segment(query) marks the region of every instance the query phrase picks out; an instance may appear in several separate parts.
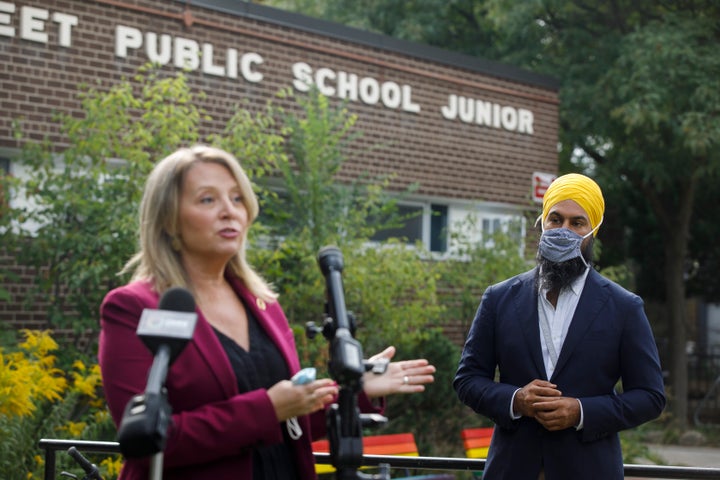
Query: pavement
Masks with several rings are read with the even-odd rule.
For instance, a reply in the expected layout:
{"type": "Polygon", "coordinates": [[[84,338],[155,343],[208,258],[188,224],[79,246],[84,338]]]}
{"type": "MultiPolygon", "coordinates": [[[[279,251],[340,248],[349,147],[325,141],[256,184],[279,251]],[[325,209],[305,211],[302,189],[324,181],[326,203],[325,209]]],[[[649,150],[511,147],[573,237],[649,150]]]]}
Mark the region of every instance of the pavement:
{"type": "Polygon", "coordinates": [[[648,444],[648,449],[666,462],[667,465],[679,466],[720,468],[720,448],[697,446],[688,446],[657,444],[648,444]]]}
{"type": "MultiPolygon", "coordinates": [[[[648,444],[647,446],[652,454],[658,458],[651,459],[642,459],[631,462],[634,464],[647,465],[652,465],[657,464],[662,465],[682,467],[711,468],[720,468],[720,448],[695,446],[667,445],[663,444],[648,444]]],[[[662,477],[642,477],[626,476],[625,480],[662,480],[668,478],[680,478],[675,476],[670,477],[666,476],[662,477]]],[[[712,478],[720,478],[720,475],[712,478]]]]}

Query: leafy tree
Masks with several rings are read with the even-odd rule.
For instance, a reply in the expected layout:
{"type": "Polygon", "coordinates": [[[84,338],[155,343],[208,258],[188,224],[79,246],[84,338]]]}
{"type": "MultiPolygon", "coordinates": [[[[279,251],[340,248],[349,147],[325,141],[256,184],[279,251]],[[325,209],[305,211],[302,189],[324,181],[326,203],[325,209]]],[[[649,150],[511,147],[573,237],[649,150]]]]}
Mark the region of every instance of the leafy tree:
{"type": "MultiPolygon", "coordinates": [[[[688,13],[673,13],[678,4],[658,5],[653,2],[623,2],[610,5],[589,6],[579,2],[560,2],[536,8],[499,3],[504,9],[503,24],[511,36],[529,24],[535,25],[537,40],[529,50],[532,55],[526,62],[562,78],[561,107],[563,158],[570,161],[580,148],[586,164],[572,168],[585,168],[612,192],[624,192],[625,206],[616,216],[606,215],[605,221],[610,230],[628,232],[636,245],[650,245],[645,239],[657,237],[662,248],[662,270],[657,278],[665,281],[660,287],[670,315],[671,374],[674,420],[683,428],[687,421],[686,329],[684,311],[687,250],[697,182],[703,178],[717,178],[719,160],[717,155],[718,123],[716,112],[720,98],[714,88],[720,65],[716,47],[718,40],[716,25],[718,10],[709,3],[691,2],[682,5],[688,13]],[[643,218],[639,228],[626,222],[625,209],[643,218]],[[626,200],[635,195],[636,203],[626,200]]],[[[650,278],[642,269],[657,263],[656,257],[640,266],[639,275],[650,278]]],[[[607,252],[612,251],[612,242],[607,242],[607,252]]]]}
{"type": "MultiPolygon", "coordinates": [[[[715,214],[695,197],[712,200],[713,185],[717,182],[718,150],[718,28],[720,6],[711,0],[586,2],[581,0],[548,0],[521,3],[513,0],[396,2],[395,0],[370,2],[327,2],[308,13],[369,30],[517,65],[560,78],[561,171],[583,170],[600,181],[609,201],[601,235],[605,245],[600,263],[610,266],[627,261],[637,274],[638,294],[666,302],[670,316],[671,372],[674,418],[683,427],[687,420],[686,329],[683,308],[687,287],[712,299],[717,298],[717,281],[707,281],[719,259],[713,240],[719,234],[715,214]]],[[[286,5],[302,7],[301,3],[285,1],[286,5]]]]}
{"type": "Polygon", "coordinates": [[[138,90],[127,80],[103,92],[98,85],[92,87],[84,86],[80,94],[84,116],[79,118],[68,113],[58,119],[68,140],[68,147],[56,152],[50,143],[25,142],[18,162],[32,173],[26,180],[18,180],[16,187],[26,203],[11,213],[20,222],[10,240],[23,244],[17,256],[20,263],[44,269],[45,274],[37,276],[37,297],[49,297],[48,328],[69,327],[84,330],[97,324],[97,310],[103,295],[119,281],[116,275],[135,247],[137,207],[145,177],[156,159],[166,155],[176,145],[195,142],[201,113],[193,104],[193,98],[182,76],[162,79],[150,72],[136,76],[138,90]],[[66,315],[68,310],[77,312],[75,316],[66,315]]]}
{"type": "MultiPolygon", "coordinates": [[[[156,161],[180,147],[198,142],[200,122],[208,118],[197,105],[203,93],[192,93],[183,73],[165,77],[153,68],[143,67],[131,81],[126,79],[114,86],[81,86],[83,117],[67,114],[58,118],[62,132],[67,138],[67,145],[59,148],[48,142],[24,142],[18,162],[31,173],[26,179],[13,178],[11,187],[25,202],[5,211],[3,221],[15,227],[3,230],[3,239],[7,248],[17,251],[18,263],[34,266],[40,273],[36,278],[36,293],[25,300],[29,303],[44,297],[49,303],[47,328],[73,328],[78,332],[97,331],[97,313],[104,294],[123,281],[116,274],[136,250],[137,210],[146,177],[156,161]]],[[[261,113],[254,117],[240,110],[228,123],[226,133],[239,135],[221,142],[216,135],[208,138],[228,147],[248,164],[250,173],[260,176],[267,170],[264,162],[272,162],[275,154],[273,149],[282,139],[266,130],[269,120],[261,113]]]]}
{"type": "Polygon", "coordinates": [[[376,0],[359,2],[351,0],[256,0],[255,2],[283,9],[408,41],[420,43],[445,49],[493,59],[500,57],[502,36],[495,30],[487,1],[467,0],[376,0]]]}
{"type": "Polygon", "coordinates": [[[643,194],[663,235],[664,287],[666,302],[670,315],[671,378],[675,400],[673,410],[680,425],[684,427],[687,416],[687,365],[685,305],[685,282],[688,275],[688,249],[696,192],[703,178],[720,178],[720,120],[717,115],[720,104],[720,93],[716,87],[717,79],[720,74],[720,57],[717,53],[719,36],[716,22],[677,15],[654,21],[628,36],[615,65],[608,73],[606,79],[615,108],[611,110],[613,143],[618,146],[617,152],[603,158],[602,166],[615,174],[622,174],[631,185],[643,194]]]}
{"type": "Polygon", "coordinates": [[[369,238],[379,229],[395,225],[396,200],[386,193],[388,178],[369,178],[361,173],[350,182],[340,183],[338,179],[346,163],[346,152],[353,146],[357,146],[362,134],[352,130],[358,116],[349,113],[344,101],[332,106],[329,99],[313,88],[307,95],[296,97],[300,112],[277,111],[286,136],[285,153],[275,164],[282,183],[279,190],[274,191],[266,184],[264,222],[279,237],[302,237],[311,253],[328,244],[341,244],[361,238],[369,238]],[[379,218],[386,218],[385,222],[368,221],[379,218]]]}

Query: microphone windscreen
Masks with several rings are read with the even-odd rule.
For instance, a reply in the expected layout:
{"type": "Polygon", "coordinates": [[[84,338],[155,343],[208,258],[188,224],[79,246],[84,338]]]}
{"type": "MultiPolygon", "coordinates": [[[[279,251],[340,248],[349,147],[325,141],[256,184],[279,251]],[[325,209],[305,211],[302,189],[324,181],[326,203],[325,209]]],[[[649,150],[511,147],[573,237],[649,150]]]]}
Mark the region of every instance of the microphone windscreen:
{"type": "Polygon", "coordinates": [[[180,287],[172,287],[163,293],[160,299],[158,308],[161,310],[165,310],[183,312],[189,312],[191,313],[195,311],[195,302],[193,296],[187,289],[180,287]]]}
{"type": "Polygon", "coordinates": [[[342,271],[344,266],[342,253],[338,247],[330,245],[323,247],[319,250],[317,260],[323,274],[327,276],[327,275],[331,270],[342,271]]]}

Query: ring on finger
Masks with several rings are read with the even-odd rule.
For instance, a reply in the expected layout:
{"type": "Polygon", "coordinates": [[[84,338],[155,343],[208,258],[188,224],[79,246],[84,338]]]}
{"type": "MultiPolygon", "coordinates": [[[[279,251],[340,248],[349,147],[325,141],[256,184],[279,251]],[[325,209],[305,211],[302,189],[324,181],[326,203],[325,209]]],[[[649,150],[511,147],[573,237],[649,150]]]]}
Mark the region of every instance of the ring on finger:
{"type": "Polygon", "coordinates": [[[407,385],[408,383],[409,385],[409,378],[406,374],[403,378],[403,384],[407,385]]]}

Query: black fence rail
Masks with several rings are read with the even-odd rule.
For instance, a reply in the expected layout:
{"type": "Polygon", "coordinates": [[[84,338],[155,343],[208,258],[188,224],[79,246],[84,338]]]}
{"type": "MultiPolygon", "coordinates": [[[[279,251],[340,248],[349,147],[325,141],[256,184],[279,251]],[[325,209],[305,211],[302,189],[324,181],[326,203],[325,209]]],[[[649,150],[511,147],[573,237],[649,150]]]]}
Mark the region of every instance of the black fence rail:
{"type": "MultiPolygon", "coordinates": [[[[485,465],[485,460],[479,459],[436,457],[422,457],[371,455],[363,455],[363,465],[372,467],[387,463],[392,468],[439,471],[464,471],[471,472],[483,470],[485,465]]],[[[45,463],[44,480],[56,480],[57,451],[68,451],[72,446],[82,452],[118,454],[120,450],[118,442],[108,442],[73,440],[47,439],[41,439],[38,447],[44,451],[45,463]]],[[[676,466],[644,465],[624,464],[625,477],[664,479],[720,479],[720,468],[705,468],[676,466]]],[[[316,463],[330,464],[330,453],[315,453],[316,463]]]]}

